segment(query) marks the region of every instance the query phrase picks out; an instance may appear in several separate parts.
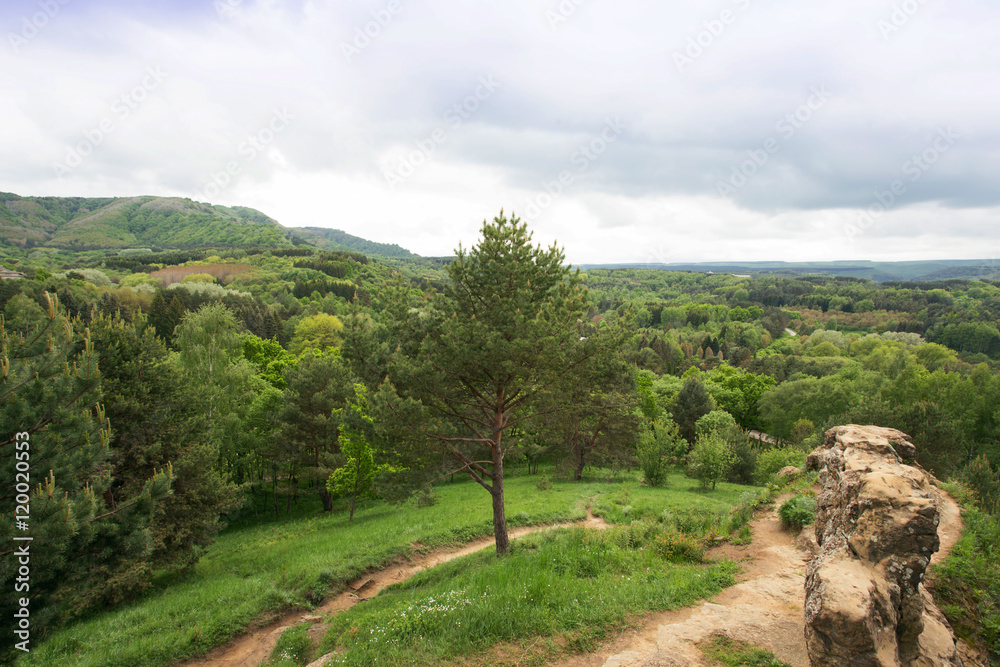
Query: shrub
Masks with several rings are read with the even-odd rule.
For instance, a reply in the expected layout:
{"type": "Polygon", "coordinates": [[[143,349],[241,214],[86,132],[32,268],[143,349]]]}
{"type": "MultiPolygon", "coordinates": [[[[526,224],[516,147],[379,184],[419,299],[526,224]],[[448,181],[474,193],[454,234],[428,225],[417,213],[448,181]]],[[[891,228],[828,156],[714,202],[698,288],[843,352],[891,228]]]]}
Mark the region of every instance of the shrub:
{"type": "Polygon", "coordinates": [[[801,494],[790,499],[784,502],[779,509],[779,516],[783,527],[800,530],[804,526],[812,524],[815,520],[816,502],[813,496],[805,494],[801,494]]]}
{"type": "Polygon", "coordinates": [[[727,481],[738,484],[751,485],[755,483],[759,455],[748,437],[741,432],[741,436],[730,442],[730,447],[733,457],[733,463],[726,477],[727,481]]]}
{"type": "Polygon", "coordinates": [[[758,458],[756,476],[756,482],[760,485],[766,484],[772,476],[786,466],[801,467],[805,461],[805,455],[802,451],[792,448],[777,448],[763,452],[758,458]]]}
{"type": "Polygon", "coordinates": [[[995,513],[1000,509],[1000,483],[988,460],[984,455],[980,455],[965,467],[960,476],[960,480],[974,493],[976,505],[982,510],[995,513]]]}
{"type": "Polygon", "coordinates": [[[699,439],[706,437],[712,434],[721,434],[736,425],[736,421],[730,413],[724,410],[717,409],[710,412],[699,418],[695,423],[695,428],[696,438],[699,439]]]}
{"type": "Polygon", "coordinates": [[[701,482],[702,486],[714,490],[718,481],[724,478],[732,466],[734,457],[727,444],[720,436],[712,434],[699,440],[689,456],[689,463],[688,474],[701,482]]]}
{"type": "Polygon", "coordinates": [[[655,552],[664,559],[673,562],[702,562],[704,558],[704,551],[700,543],[693,535],[673,529],[668,529],[659,533],[653,541],[653,547],[655,552]]]}
{"type": "Polygon", "coordinates": [[[639,462],[647,484],[657,487],[665,484],[671,463],[679,456],[681,451],[686,448],[686,443],[679,437],[679,426],[669,419],[656,421],[641,433],[637,450],[639,462]]]}
{"type": "Polygon", "coordinates": [[[547,475],[543,473],[536,482],[536,488],[541,491],[549,490],[552,486],[552,482],[547,475]]]}

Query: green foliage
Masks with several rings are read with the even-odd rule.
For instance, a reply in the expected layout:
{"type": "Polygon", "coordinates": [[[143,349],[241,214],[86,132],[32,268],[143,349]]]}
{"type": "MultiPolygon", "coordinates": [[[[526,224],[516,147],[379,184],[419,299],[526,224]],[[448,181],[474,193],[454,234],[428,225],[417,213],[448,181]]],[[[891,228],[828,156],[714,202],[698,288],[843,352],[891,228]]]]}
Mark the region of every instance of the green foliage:
{"type": "Polygon", "coordinates": [[[288,386],[284,374],[286,368],[293,367],[297,364],[297,359],[294,355],[282,348],[276,339],[266,340],[252,334],[248,334],[243,337],[243,355],[255,368],[260,377],[278,389],[283,389],[288,386]]]}
{"type": "Polygon", "coordinates": [[[789,667],[788,664],[778,659],[768,650],[741,641],[735,640],[723,634],[713,634],[711,638],[701,643],[699,647],[705,656],[728,667],[789,667]]]}
{"type": "Polygon", "coordinates": [[[341,333],[344,325],[338,317],[324,313],[314,315],[304,318],[296,325],[294,335],[288,349],[294,354],[300,354],[307,350],[313,350],[322,353],[328,349],[338,347],[341,341],[341,333]]]}
{"type": "Polygon", "coordinates": [[[637,456],[647,484],[656,487],[665,485],[671,465],[686,452],[687,446],[685,441],[680,437],[678,425],[668,418],[664,420],[659,420],[643,428],[640,434],[637,452],[637,456]]]}
{"type": "Polygon", "coordinates": [[[417,401],[428,410],[419,428],[412,429],[409,439],[424,435],[423,468],[429,470],[444,457],[458,464],[490,493],[494,511],[498,554],[507,552],[503,492],[503,463],[506,452],[516,446],[516,439],[504,435],[554,405],[553,397],[565,396],[578,381],[583,362],[597,353],[598,343],[590,338],[581,341],[580,323],[588,300],[577,275],[565,265],[563,252],[554,246],[546,250],[532,244],[526,224],[502,214],[483,224],[479,243],[469,251],[459,246],[456,260],[447,267],[451,282],[443,295],[436,297],[433,310],[410,313],[398,293],[390,309],[400,312],[410,340],[397,340],[389,345],[396,350],[389,377],[404,398],[417,401]]]}
{"type": "Polygon", "coordinates": [[[981,510],[995,514],[1000,513],[1000,476],[994,470],[989,461],[984,455],[980,455],[966,466],[959,476],[960,481],[968,487],[974,495],[976,504],[981,510]]]}
{"type": "MultiPolygon", "coordinates": [[[[48,310],[27,336],[0,328],[0,422],[8,427],[0,445],[9,463],[0,472],[2,508],[0,515],[0,536],[4,545],[14,545],[13,536],[32,536],[30,589],[19,591],[30,600],[32,637],[36,638],[67,620],[133,595],[148,585],[150,572],[147,556],[151,545],[150,525],[156,505],[169,491],[173,478],[169,465],[143,480],[135,480],[136,492],[125,502],[117,503],[111,494],[114,463],[108,445],[112,427],[100,405],[101,381],[97,356],[90,333],[61,314],[56,298],[46,294],[48,310]],[[15,515],[25,519],[28,529],[15,531],[15,515]]],[[[7,639],[0,651],[12,651],[15,594],[0,596],[1,626],[7,639]]],[[[0,585],[13,592],[17,558],[0,558],[0,585]]]]}
{"type": "Polygon", "coordinates": [[[799,494],[785,501],[780,507],[778,512],[783,528],[799,530],[805,526],[812,524],[815,520],[816,502],[813,494],[799,494]]]}
{"type": "Polygon", "coordinates": [[[339,443],[341,452],[346,459],[343,465],[335,469],[326,482],[327,491],[335,497],[349,497],[349,520],[353,521],[356,499],[366,497],[372,493],[375,477],[380,474],[393,472],[392,467],[384,464],[376,466],[374,449],[368,440],[374,430],[374,421],[372,417],[368,392],[363,384],[354,383],[354,397],[348,403],[346,408],[334,410],[341,420],[342,425],[339,434],[339,443]]]}
{"type": "Polygon", "coordinates": [[[214,206],[179,198],[153,197],[108,198],[96,199],[44,197],[19,197],[15,195],[4,195],[9,203],[0,217],[26,229],[28,237],[51,246],[83,250],[101,248],[129,249],[138,246],[153,246],[178,248],[215,245],[273,247],[290,246],[283,228],[273,220],[250,208],[214,206]]]}
{"type": "Polygon", "coordinates": [[[711,435],[717,435],[722,436],[727,431],[736,426],[736,422],[732,415],[723,410],[714,410],[700,417],[695,424],[695,428],[696,440],[711,435]]]}
{"type": "Polygon", "coordinates": [[[697,376],[690,376],[686,380],[674,402],[672,410],[672,416],[679,426],[681,435],[690,444],[696,441],[695,425],[699,419],[715,409],[715,402],[701,381],[697,376]]]}
{"type": "Polygon", "coordinates": [[[700,481],[703,487],[715,490],[717,482],[725,478],[734,463],[734,456],[725,440],[717,434],[711,434],[699,439],[688,458],[688,475],[700,481]]]}
{"type": "Polygon", "coordinates": [[[169,361],[167,349],[140,313],[131,323],[117,316],[101,315],[91,321],[90,330],[102,372],[102,398],[108,420],[113,426],[109,445],[115,465],[109,491],[115,503],[126,504],[143,491],[143,481],[155,475],[158,470],[171,466],[178,481],[170,494],[158,503],[150,528],[152,536],[150,559],[155,567],[183,567],[193,563],[222,526],[218,518],[243,502],[236,486],[222,477],[217,468],[218,449],[203,440],[199,428],[197,400],[185,387],[183,375],[169,361]]]}
{"type": "Polygon", "coordinates": [[[771,480],[772,476],[783,468],[789,466],[800,467],[804,464],[806,456],[804,452],[793,448],[774,448],[763,452],[759,455],[756,476],[756,480],[761,486],[771,480]]]}
{"type": "Polygon", "coordinates": [[[733,456],[732,465],[726,477],[727,481],[739,484],[752,485],[756,483],[759,457],[759,453],[747,435],[741,431],[736,432],[730,431],[732,437],[726,438],[733,456]]]}
{"type": "Polygon", "coordinates": [[[954,629],[957,636],[977,646],[989,657],[991,665],[1000,663],[1000,515],[985,513],[971,504],[966,506],[963,515],[965,531],[947,559],[933,568],[929,587],[937,603],[954,629]]]}

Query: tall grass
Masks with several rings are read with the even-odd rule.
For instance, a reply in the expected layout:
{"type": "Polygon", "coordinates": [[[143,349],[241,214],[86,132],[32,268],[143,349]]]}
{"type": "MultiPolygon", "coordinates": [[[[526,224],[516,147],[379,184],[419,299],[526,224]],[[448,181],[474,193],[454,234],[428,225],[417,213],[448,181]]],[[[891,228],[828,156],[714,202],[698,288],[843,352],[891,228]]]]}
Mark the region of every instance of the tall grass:
{"type": "MultiPolygon", "coordinates": [[[[185,574],[161,577],[152,590],[138,600],[57,631],[17,663],[26,666],[151,667],[202,654],[242,633],[256,621],[263,623],[294,607],[307,608],[319,602],[324,594],[370,569],[384,566],[397,557],[411,553],[413,542],[429,547],[462,542],[493,533],[489,498],[478,485],[462,482],[438,487],[439,503],[422,508],[374,503],[358,511],[352,524],[342,512],[226,530],[193,569],[185,574]]],[[[584,519],[586,499],[601,492],[604,485],[557,484],[542,494],[534,488],[534,478],[514,478],[507,483],[508,514],[512,525],[584,519]]]]}
{"type": "MultiPolygon", "coordinates": [[[[367,570],[381,567],[412,552],[414,543],[430,548],[493,534],[489,496],[471,481],[435,486],[439,500],[435,505],[394,507],[377,501],[360,508],[350,524],[345,513],[314,513],[273,520],[262,514],[259,523],[235,525],[224,531],[199,562],[187,573],[161,576],[152,589],[138,600],[56,631],[17,663],[22,666],[101,667],[157,667],[197,656],[232,639],[254,625],[262,625],[293,608],[309,608],[367,570]]],[[[677,476],[668,489],[648,489],[634,481],[622,483],[554,481],[550,490],[537,489],[537,476],[515,476],[505,482],[509,525],[527,525],[584,519],[588,501],[611,522],[628,523],[643,516],[662,517],[664,510],[681,512],[686,507],[701,507],[724,516],[748,488],[722,483],[716,492],[691,491],[696,482],[677,476]],[[627,516],[624,507],[630,502],[634,513],[627,516]]],[[[665,580],[649,590],[660,590],[658,605],[684,604],[723,584],[727,566],[683,565],[675,574],[658,565],[665,580]],[[700,578],[686,581],[696,570],[700,578]]],[[[604,619],[621,618],[625,609],[651,608],[651,593],[633,585],[621,588],[604,619]]],[[[679,530],[655,519],[672,551],[656,558],[664,562],[697,554],[679,530]]],[[[497,575],[527,582],[527,570],[518,570],[523,545],[497,575]]],[[[524,626],[507,614],[508,632],[491,629],[488,636],[519,636],[542,626],[524,626]]],[[[571,607],[593,599],[597,589],[584,587],[571,607]]],[[[467,562],[495,563],[492,549],[467,562]]],[[[618,571],[590,560],[603,577],[618,571]]],[[[637,569],[654,566],[642,560],[628,562],[637,569]]],[[[571,626],[560,610],[556,627],[571,626]]],[[[544,576],[558,577],[547,564],[544,576]]],[[[627,558],[614,550],[606,552],[617,558],[627,558]]],[[[648,549],[638,551],[642,558],[649,558],[648,549]]],[[[546,598],[568,603],[566,598],[546,598]]]]}
{"type": "Polygon", "coordinates": [[[571,651],[588,650],[636,613],[680,607],[713,594],[732,583],[736,566],[727,562],[698,565],[698,554],[678,557],[675,530],[647,521],[595,532],[576,527],[533,535],[516,542],[511,556],[500,560],[479,553],[433,569],[387,590],[374,599],[335,618],[321,651],[338,650],[332,664],[360,666],[433,664],[461,656],[479,655],[498,643],[555,635],[571,651]]]}

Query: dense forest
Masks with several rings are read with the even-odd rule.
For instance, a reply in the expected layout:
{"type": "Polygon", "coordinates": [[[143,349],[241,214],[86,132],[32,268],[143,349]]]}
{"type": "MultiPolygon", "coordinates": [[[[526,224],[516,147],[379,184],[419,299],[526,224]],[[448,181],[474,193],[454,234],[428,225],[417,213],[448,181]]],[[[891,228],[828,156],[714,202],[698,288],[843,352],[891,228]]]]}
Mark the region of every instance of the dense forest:
{"type": "MultiPolygon", "coordinates": [[[[455,475],[469,476],[481,490],[479,502],[491,508],[497,554],[509,551],[504,495],[505,467],[539,468],[579,481],[587,469],[640,469],[645,485],[658,486],[679,469],[711,488],[721,482],[763,485],[784,466],[798,466],[831,426],[850,422],[895,427],[912,436],[919,464],[943,480],[956,480],[968,491],[974,539],[967,547],[977,568],[940,584],[971,603],[946,610],[957,627],[976,627],[983,645],[1000,650],[993,552],[1000,495],[1000,281],[881,282],[823,275],[757,277],[627,268],[571,271],[560,249],[535,246],[525,225],[502,215],[483,225],[478,243],[448,260],[376,256],[292,244],[279,234],[274,247],[72,252],[43,247],[5,247],[4,266],[26,277],[0,281],[0,311],[3,315],[0,449],[12,453],[18,440],[31,442],[30,513],[33,539],[32,622],[39,638],[78,618],[139,598],[161,572],[184,572],[200,559],[227,523],[291,517],[308,497],[325,511],[353,512],[368,498],[433,503],[436,484],[455,475]]],[[[16,469],[7,465],[2,472],[0,539],[12,545],[16,469]]],[[[0,607],[7,635],[16,602],[5,594],[0,607]]],[[[7,557],[0,566],[0,586],[9,587],[16,571],[7,557]]]]}

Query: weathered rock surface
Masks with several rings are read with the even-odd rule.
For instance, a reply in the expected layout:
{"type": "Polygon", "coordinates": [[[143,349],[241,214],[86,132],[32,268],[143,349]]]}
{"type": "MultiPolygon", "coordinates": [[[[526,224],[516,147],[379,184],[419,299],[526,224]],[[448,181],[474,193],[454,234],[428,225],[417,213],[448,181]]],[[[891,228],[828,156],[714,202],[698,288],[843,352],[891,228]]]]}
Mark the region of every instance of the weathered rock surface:
{"type": "Polygon", "coordinates": [[[825,444],[809,456],[806,468],[819,470],[822,491],[818,498],[815,532],[819,550],[807,567],[805,613],[807,650],[812,665],[825,667],[962,666],[951,629],[921,584],[932,555],[939,549],[939,494],[924,471],[903,462],[915,458],[915,448],[908,436],[897,430],[871,426],[847,425],[828,430],[825,444]]]}

